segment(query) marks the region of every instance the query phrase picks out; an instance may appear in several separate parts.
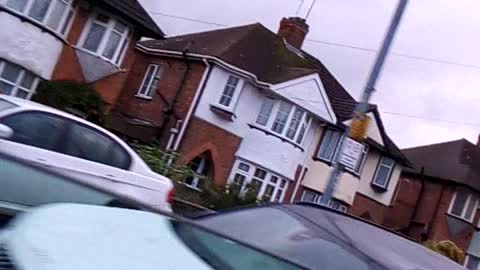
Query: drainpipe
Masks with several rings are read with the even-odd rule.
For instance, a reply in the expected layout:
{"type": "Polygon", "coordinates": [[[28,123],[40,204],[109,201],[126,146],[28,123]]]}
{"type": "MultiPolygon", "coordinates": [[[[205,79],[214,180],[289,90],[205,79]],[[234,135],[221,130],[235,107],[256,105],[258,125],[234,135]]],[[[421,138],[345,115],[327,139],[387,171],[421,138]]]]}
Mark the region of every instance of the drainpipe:
{"type": "Polygon", "coordinates": [[[415,219],[418,212],[418,209],[420,205],[420,201],[424,194],[425,186],[425,178],[424,180],[425,174],[425,170],[423,166],[422,167],[420,172],[421,188],[419,194],[415,202],[415,206],[412,213],[410,220],[409,226],[408,227],[408,231],[410,231],[412,221],[415,219]]]}
{"type": "Polygon", "coordinates": [[[175,113],[175,107],[181,92],[186,82],[188,74],[190,73],[191,67],[190,61],[189,61],[187,56],[188,50],[189,49],[187,49],[182,52],[182,55],[186,65],[186,69],[183,75],[182,80],[180,83],[179,87],[175,93],[175,95],[172,101],[168,106],[164,111],[165,115],[165,119],[162,123],[159,129],[162,135],[165,128],[168,124],[172,115],[176,118],[175,113]]]}
{"type": "Polygon", "coordinates": [[[193,100],[186,117],[181,128],[172,150],[172,151],[177,152],[184,135],[187,127],[193,114],[193,113],[197,107],[201,96],[202,95],[206,85],[206,81],[207,81],[210,75],[212,70],[210,65],[206,59],[202,59],[206,66],[206,69],[202,77],[199,87],[196,92],[193,100]]]}

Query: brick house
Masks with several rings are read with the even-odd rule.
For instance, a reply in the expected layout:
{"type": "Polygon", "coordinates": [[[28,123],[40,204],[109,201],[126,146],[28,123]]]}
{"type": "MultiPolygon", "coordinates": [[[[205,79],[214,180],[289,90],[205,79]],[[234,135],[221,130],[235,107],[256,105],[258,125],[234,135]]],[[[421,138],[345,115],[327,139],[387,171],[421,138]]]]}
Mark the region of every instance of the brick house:
{"type": "MultiPolygon", "coordinates": [[[[258,188],[258,197],[273,201],[294,201],[303,200],[317,202],[322,192],[341,138],[340,132],[350,120],[356,102],[320,61],[300,48],[309,28],[301,18],[283,18],[277,35],[260,24],[255,24],[142,42],[137,45],[138,56],[121,96],[108,121],[109,127],[132,138],[148,141],[158,141],[163,148],[179,152],[183,163],[191,165],[198,175],[206,175],[217,185],[232,184],[244,188],[247,183],[251,183],[258,188]]],[[[351,212],[379,222],[383,221],[383,209],[389,206],[402,167],[407,161],[385,132],[376,106],[371,105],[369,115],[373,119],[362,160],[342,177],[339,190],[331,203],[333,207],[345,210],[349,207],[351,212]]],[[[203,184],[199,177],[192,177],[185,182],[193,190],[202,190],[203,184]]]]}
{"type": "Polygon", "coordinates": [[[76,0],[54,0],[50,1],[30,0],[0,0],[0,23],[6,30],[0,32],[0,88],[2,92],[24,98],[31,98],[41,80],[72,80],[92,85],[109,105],[114,104],[122,89],[129,70],[133,62],[135,45],[141,36],[163,38],[163,33],[136,0],[102,0],[98,1],[76,0]]]}
{"type": "Polygon", "coordinates": [[[437,241],[450,240],[454,242],[467,253],[467,263],[470,269],[478,270],[480,260],[480,238],[477,234],[479,215],[478,205],[480,192],[480,147],[465,140],[466,139],[418,147],[403,150],[404,154],[414,166],[402,172],[393,204],[384,225],[407,235],[420,242],[431,240],[437,241]]]}

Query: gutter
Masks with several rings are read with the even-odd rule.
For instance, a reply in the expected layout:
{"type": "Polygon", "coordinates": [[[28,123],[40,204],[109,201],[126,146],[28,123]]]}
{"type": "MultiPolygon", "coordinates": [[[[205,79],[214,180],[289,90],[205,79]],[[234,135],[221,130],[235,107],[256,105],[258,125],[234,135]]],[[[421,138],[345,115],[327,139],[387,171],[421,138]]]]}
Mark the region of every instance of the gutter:
{"type": "MultiPolygon", "coordinates": [[[[273,85],[269,83],[260,81],[256,75],[247,71],[237,68],[237,67],[226,62],[217,57],[206,55],[190,53],[187,53],[184,55],[194,58],[213,61],[224,67],[251,78],[261,87],[272,89],[273,85]]],[[[140,44],[137,44],[137,49],[146,53],[155,54],[155,53],[160,54],[166,54],[179,56],[183,56],[182,52],[166,50],[156,49],[152,49],[144,46],[140,44]]]]}
{"type": "Polygon", "coordinates": [[[206,84],[207,81],[210,76],[212,68],[210,64],[208,63],[207,59],[203,59],[203,63],[204,62],[206,66],[206,70],[205,70],[198,88],[196,92],[193,100],[186,117],[183,123],[178,136],[172,149],[173,152],[177,152],[181,142],[182,141],[187,127],[193,114],[193,113],[197,107],[200,99],[204,91],[206,84]]]}

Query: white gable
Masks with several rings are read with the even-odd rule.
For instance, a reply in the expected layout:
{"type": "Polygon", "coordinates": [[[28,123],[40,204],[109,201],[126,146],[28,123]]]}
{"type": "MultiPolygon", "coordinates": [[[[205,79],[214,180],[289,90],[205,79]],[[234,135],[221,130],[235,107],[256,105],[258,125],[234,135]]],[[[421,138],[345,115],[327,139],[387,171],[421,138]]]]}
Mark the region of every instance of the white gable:
{"type": "MultiPolygon", "coordinates": [[[[367,133],[367,137],[375,141],[381,145],[384,146],[384,144],[381,133],[380,129],[373,113],[372,112],[367,114],[370,118],[371,119],[368,128],[367,133]]],[[[345,121],[344,124],[349,126],[351,124],[351,120],[347,120],[349,121],[345,121]]]]}
{"type": "Polygon", "coordinates": [[[307,110],[313,114],[323,119],[332,123],[336,123],[336,118],[323,86],[317,74],[315,74],[272,86],[273,91],[307,110]]]}

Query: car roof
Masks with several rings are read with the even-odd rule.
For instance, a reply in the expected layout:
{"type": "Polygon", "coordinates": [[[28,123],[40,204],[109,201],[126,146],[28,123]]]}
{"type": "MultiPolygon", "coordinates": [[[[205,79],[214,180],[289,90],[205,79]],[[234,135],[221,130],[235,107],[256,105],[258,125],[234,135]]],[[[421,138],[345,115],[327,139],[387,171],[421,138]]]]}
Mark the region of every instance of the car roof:
{"type": "Polygon", "coordinates": [[[247,243],[298,263],[308,268],[315,269],[322,267],[326,269],[365,269],[358,265],[352,268],[348,263],[355,262],[354,256],[370,265],[366,269],[371,269],[371,263],[381,266],[381,269],[397,269],[406,270],[429,269],[464,269],[459,265],[444,257],[427,249],[420,245],[405,238],[358,219],[328,208],[297,204],[274,204],[265,206],[240,209],[203,217],[198,222],[215,230],[219,230],[223,233],[228,233],[233,237],[238,237],[247,243]],[[336,257],[337,261],[329,260],[336,257]]]}

